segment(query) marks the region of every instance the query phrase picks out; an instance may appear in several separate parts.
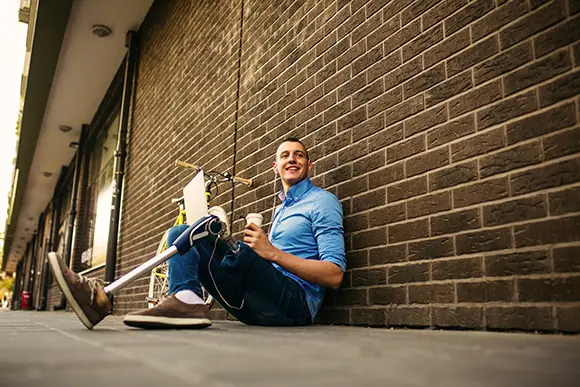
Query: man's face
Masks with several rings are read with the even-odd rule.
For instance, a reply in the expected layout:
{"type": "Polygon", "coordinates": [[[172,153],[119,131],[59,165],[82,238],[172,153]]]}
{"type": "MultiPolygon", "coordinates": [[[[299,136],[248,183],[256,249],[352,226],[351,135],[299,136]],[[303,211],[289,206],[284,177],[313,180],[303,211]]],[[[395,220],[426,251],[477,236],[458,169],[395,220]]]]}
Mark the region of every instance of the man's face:
{"type": "Polygon", "coordinates": [[[279,174],[286,189],[306,178],[312,167],[312,162],[307,159],[306,149],[299,142],[291,142],[283,142],[278,148],[276,155],[276,160],[273,164],[274,171],[279,174]]]}

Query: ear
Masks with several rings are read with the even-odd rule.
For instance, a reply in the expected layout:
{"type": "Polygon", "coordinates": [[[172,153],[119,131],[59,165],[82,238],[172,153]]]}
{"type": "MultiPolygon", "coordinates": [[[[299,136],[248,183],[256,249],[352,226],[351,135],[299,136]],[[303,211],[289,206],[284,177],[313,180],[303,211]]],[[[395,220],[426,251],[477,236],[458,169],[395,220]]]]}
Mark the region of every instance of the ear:
{"type": "Polygon", "coordinates": [[[278,175],[277,167],[277,163],[274,161],[272,164],[272,168],[275,175],[278,175]]]}
{"type": "Polygon", "coordinates": [[[312,160],[308,160],[308,172],[310,173],[313,167],[313,163],[312,160]]]}

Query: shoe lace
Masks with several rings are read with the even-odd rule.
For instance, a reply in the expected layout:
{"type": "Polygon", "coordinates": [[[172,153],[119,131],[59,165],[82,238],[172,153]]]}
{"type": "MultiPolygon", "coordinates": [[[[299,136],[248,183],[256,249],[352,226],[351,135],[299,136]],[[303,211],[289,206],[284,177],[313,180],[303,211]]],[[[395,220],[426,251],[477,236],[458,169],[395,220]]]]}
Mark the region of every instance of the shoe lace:
{"type": "Polygon", "coordinates": [[[103,282],[94,278],[89,278],[82,275],[79,275],[79,279],[80,283],[86,283],[89,288],[90,292],[90,305],[92,305],[100,284],[103,282]]]}

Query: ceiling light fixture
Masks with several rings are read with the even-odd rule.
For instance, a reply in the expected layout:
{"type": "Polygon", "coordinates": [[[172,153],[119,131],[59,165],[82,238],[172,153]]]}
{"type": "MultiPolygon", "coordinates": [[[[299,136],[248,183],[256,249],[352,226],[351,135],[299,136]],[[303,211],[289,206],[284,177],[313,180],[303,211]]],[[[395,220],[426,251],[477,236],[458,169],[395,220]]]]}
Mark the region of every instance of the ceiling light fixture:
{"type": "Polygon", "coordinates": [[[109,36],[112,32],[111,28],[105,25],[99,24],[97,24],[92,26],[92,33],[96,36],[102,38],[109,36]]]}
{"type": "Polygon", "coordinates": [[[48,178],[48,177],[52,176],[52,173],[47,171],[46,171],[42,172],[42,174],[43,176],[48,178]]]}
{"type": "Polygon", "coordinates": [[[72,129],[72,127],[65,125],[59,125],[58,128],[61,132],[66,133],[70,132],[72,129]]]}
{"type": "Polygon", "coordinates": [[[69,144],[69,148],[76,149],[78,148],[79,144],[78,142],[70,142],[69,144]]]}

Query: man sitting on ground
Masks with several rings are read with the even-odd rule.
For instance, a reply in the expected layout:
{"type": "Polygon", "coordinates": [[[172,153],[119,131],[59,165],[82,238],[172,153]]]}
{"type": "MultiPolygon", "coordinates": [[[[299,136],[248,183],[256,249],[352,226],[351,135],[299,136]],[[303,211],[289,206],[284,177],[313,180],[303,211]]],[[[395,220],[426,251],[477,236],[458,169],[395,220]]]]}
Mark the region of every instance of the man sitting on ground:
{"type": "MultiPolygon", "coordinates": [[[[296,138],[288,138],[279,145],[273,165],[274,172],[281,177],[283,189],[278,195],[282,202],[273,216],[269,235],[253,223],[246,225],[240,254],[233,254],[224,243],[209,237],[201,239],[186,254],[174,256],[168,260],[169,272],[170,296],[156,307],[126,314],[124,324],[142,328],[201,328],[211,325],[209,310],[201,297],[200,283],[229,313],[244,323],[254,325],[310,325],[322,304],[326,288],[339,288],[346,265],[343,226],[342,206],[334,195],[313,185],[308,177],[312,164],[305,146],[296,138]]],[[[111,302],[99,283],[74,273],[58,258],[58,265],[52,265],[56,277],[64,293],[73,297],[80,307],[74,311],[90,330],[112,310],[111,302]]],[[[170,229],[168,245],[172,243],[188,226],[182,225],[170,229]]]]}

